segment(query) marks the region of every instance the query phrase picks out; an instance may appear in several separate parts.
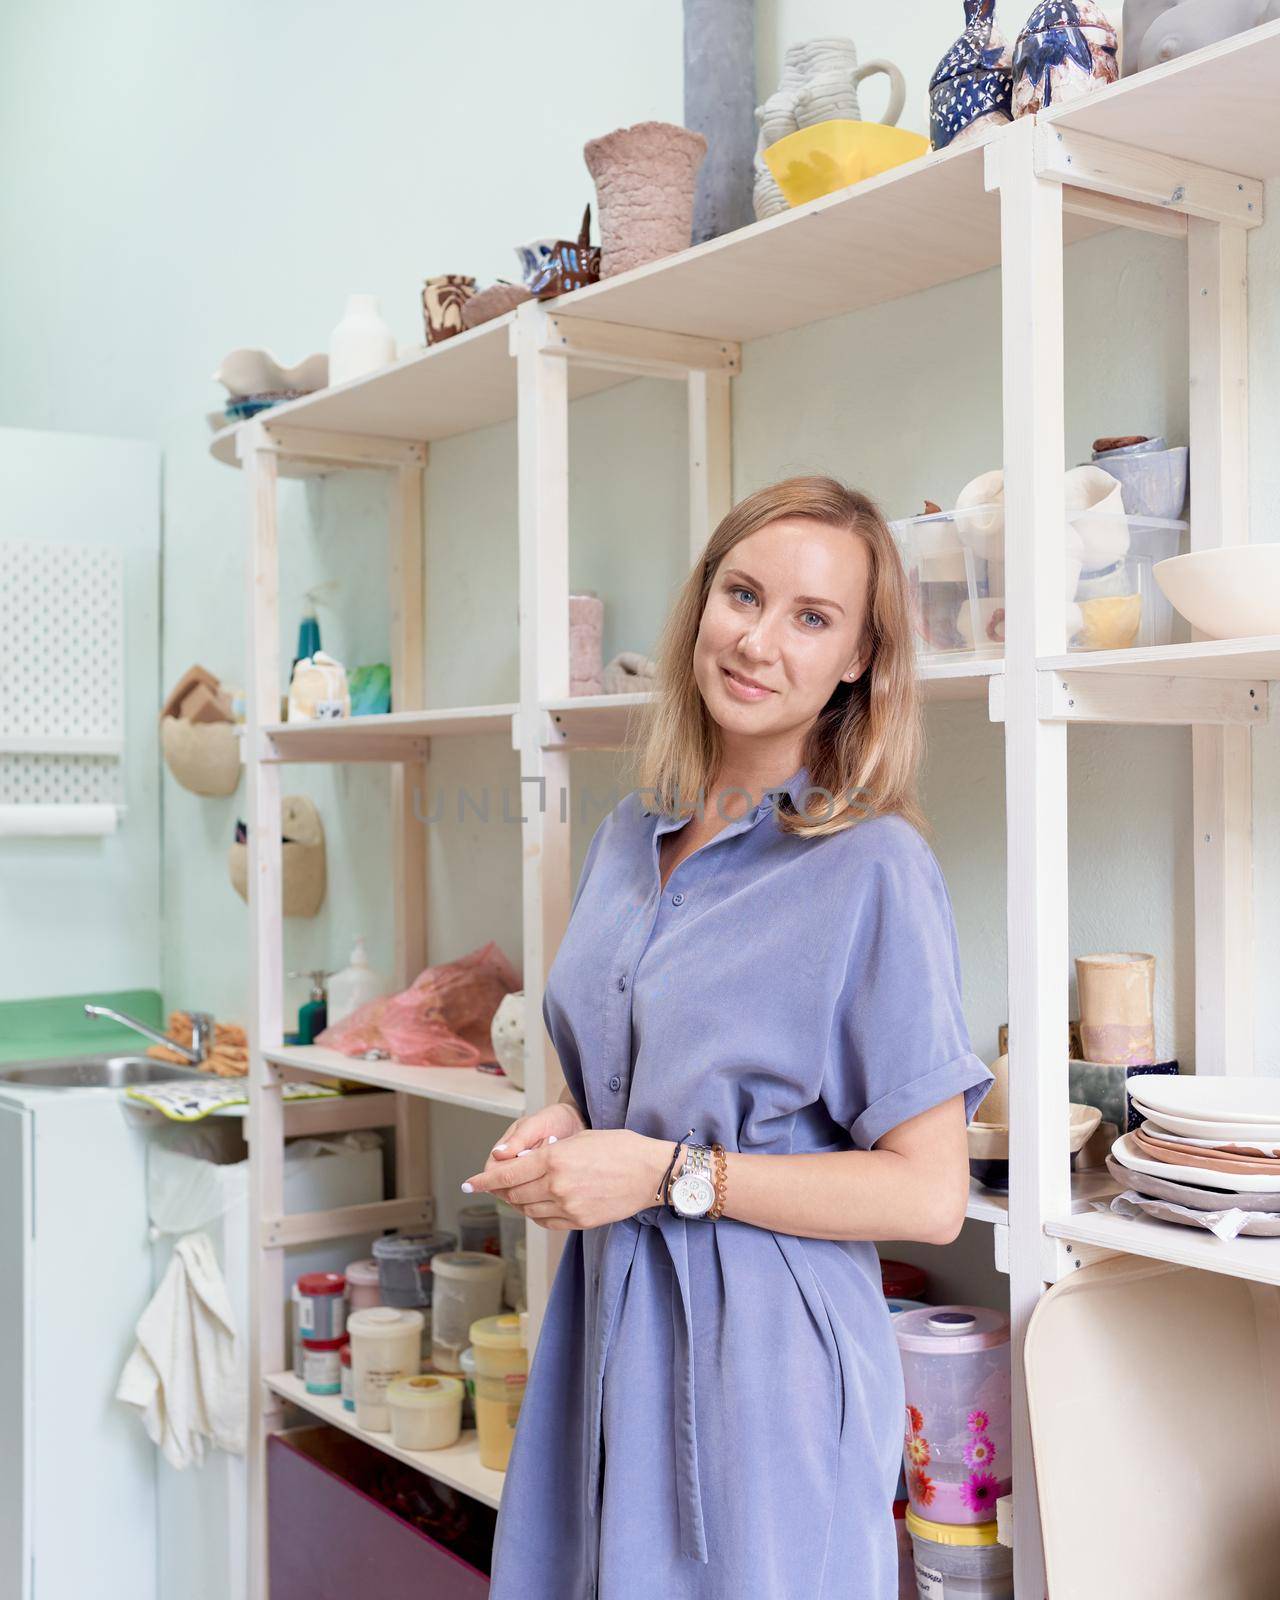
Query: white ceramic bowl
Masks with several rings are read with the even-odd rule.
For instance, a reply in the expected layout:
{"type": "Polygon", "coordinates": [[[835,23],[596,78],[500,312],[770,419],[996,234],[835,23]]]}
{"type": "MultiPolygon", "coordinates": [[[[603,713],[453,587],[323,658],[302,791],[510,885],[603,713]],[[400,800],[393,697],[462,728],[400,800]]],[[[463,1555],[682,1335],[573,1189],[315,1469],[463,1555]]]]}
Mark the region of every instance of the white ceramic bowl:
{"type": "Polygon", "coordinates": [[[1197,551],[1158,562],[1152,568],[1156,581],[1175,609],[1193,625],[1213,639],[1243,638],[1280,633],[1280,543],[1251,543],[1197,551]]]}

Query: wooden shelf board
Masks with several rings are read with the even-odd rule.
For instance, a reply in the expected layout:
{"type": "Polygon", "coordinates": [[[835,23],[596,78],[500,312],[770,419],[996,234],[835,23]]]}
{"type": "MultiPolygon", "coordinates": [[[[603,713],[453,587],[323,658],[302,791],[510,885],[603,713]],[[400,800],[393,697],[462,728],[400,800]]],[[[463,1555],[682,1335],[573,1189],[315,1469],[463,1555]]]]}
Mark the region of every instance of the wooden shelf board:
{"type": "MultiPolygon", "coordinates": [[[[272,408],[254,419],[322,431],[422,442],[439,440],[512,419],[516,411],[515,364],[509,353],[509,326],[514,313],[510,313],[435,345],[412,353],[376,372],[272,408]]],[[[573,365],[569,377],[570,396],[576,398],[630,381],[627,374],[573,365]]],[[[215,435],[210,449],[217,460],[237,467],[234,426],[215,435]]],[[[332,466],[305,466],[281,461],[283,475],[305,475],[334,470],[332,466]]]]}
{"type": "Polygon", "coordinates": [[[1239,639],[1213,640],[1146,648],[1070,652],[1063,655],[1038,658],[1037,669],[1058,672],[1124,674],[1147,676],[1181,676],[1206,679],[1280,679],[1280,634],[1239,639]]]}
{"type": "Polygon", "coordinates": [[[263,1050],[265,1059],[299,1077],[310,1080],[336,1078],[515,1119],[524,1112],[525,1096],[506,1076],[482,1072],[474,1068],[409,1066],[391,1061],[369,1061],[351,1058],[333,1050],[317,1046],[283,1046],[263,1050]]]}
{"type": "Polygon", "coordinates": [[[1264,179],[1280,174],[1280,98],[1274,90],[1280,78],[1280,23],[1270,23],[1209,46],[1191,55],[1121,80],[1118,84],[1049,112],[1043,119],[1057,126],[1103,137],[1153,153],[1188,160],[1244,176],[1264,179]]]}
{"type": "MultiPolygon", "coordinates": [[[[1086,1171],[1071,1175],[1072,1213],[1087,1211],[1093,1199],[1108,1198],[1118,1191],[1118,1186],[1107,1171],[1086,1171]]],[[[1009,1195],[986,1190],[979,1185],[976,1179],[970,1178],[970,1198],[966,1214],[969,1219],[1002,1224],[1008,1224],[1009,1195]]]]}
{"type": "MultiPolygon", "coordinates": [[[[627,694],[584,696],[542,702],[540,709],[550,718],[560,738],[555,741],[553,748],[584,748],[619,749],[626,746],[630,729],[639,720],[634,714],[653,700],[650,691],[627,694]]],[[[1004,672],[1003,657],[930,662],[919,664],[918,676],[926,703],[985,698],[991,676],[1004,672]]]]}
{"type": "Polygon", "coordinates": [[[340,1396],[324,1396],[308,1393],[304,1383],[291,1372],[268,1375],[263,1381],[276,1394],[381,1451],[388,1456],[497,1509],[506,1475],[480,1464],[476,1433],[472,1430],[465,1431],[456,1445],[433,1451],[411,1451],[397,1447],[390,1433],[374,1433],[358,1427],[354,1413],[344,1409],[340,1396]]]}
{"type": "Polygon", "coordinates": [[[1125,1217],[1109,1212],[1085,1211],[1069,1218],[1046,1221],[1045,1232],[1050,1236],[1128,1254],[1243,1278],[1251,1281],[1280,1285],[1280,1238],[1246,1237],[1223,1241],[1205,1230],[1148,1217],[1125,1217]]]}
{"type": "Polygon", "coordinates": [[[386,713],[332,721],[268,724],[262,729],[269,749],[279,761],[308,762],[395,759],[395,746],[402,741],[407,749],[401,759],[411,759],[415,742],[437,736],[511,735],[513,718],[519,710],[515,702],[497,705],[386,713]]]}

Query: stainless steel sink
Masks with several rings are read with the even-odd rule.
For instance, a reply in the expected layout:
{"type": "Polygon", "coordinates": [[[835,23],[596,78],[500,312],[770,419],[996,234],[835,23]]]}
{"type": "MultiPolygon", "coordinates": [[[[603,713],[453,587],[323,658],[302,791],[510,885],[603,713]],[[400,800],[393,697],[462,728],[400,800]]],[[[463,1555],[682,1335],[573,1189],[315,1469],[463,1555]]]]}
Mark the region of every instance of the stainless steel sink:
{"type": "Polygon", "coordinates": [[[104,1054],[88,1056],[14,1063],[0,1068],[0,1084],[9,1083],[42,1088],[122,1088],[139,1085],[207,1078],[206,1073],[146,1056],[118,1054],[104,1054]]]}

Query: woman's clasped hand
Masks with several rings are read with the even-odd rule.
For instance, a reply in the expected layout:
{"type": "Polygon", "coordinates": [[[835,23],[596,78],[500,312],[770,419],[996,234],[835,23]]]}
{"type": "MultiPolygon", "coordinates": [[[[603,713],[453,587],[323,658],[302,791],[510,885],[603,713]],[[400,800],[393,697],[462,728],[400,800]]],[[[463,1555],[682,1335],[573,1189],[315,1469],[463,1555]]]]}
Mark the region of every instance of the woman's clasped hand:
{"type": "Polygon", "coordinates": [[[652,1204],[670,1159],[673,1146],[626,1129],[588,1129],[575,1105],[556,1103],[515,1121],[493,1148],[483,1170],[461,1184],[464,1193],[489,1193],[500,1197],[531,1219],[552,1231],[595,1228],[623,1219],[652,1204]]]}

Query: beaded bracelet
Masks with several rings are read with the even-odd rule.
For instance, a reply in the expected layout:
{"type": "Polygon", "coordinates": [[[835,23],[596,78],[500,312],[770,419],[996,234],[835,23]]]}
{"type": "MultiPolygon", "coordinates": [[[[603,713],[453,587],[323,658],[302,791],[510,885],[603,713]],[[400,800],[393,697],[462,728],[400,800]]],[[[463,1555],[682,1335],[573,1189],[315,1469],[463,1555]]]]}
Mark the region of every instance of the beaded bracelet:
{"type": "Polygon", "coordinates": [[[717,1143],[712,1145],[714,1168],[715,1201],[706,1216],[713,1221],[722,1217],[726,1197],[727,1183],[727,1164],[725,1148],[717,1143]]]}

